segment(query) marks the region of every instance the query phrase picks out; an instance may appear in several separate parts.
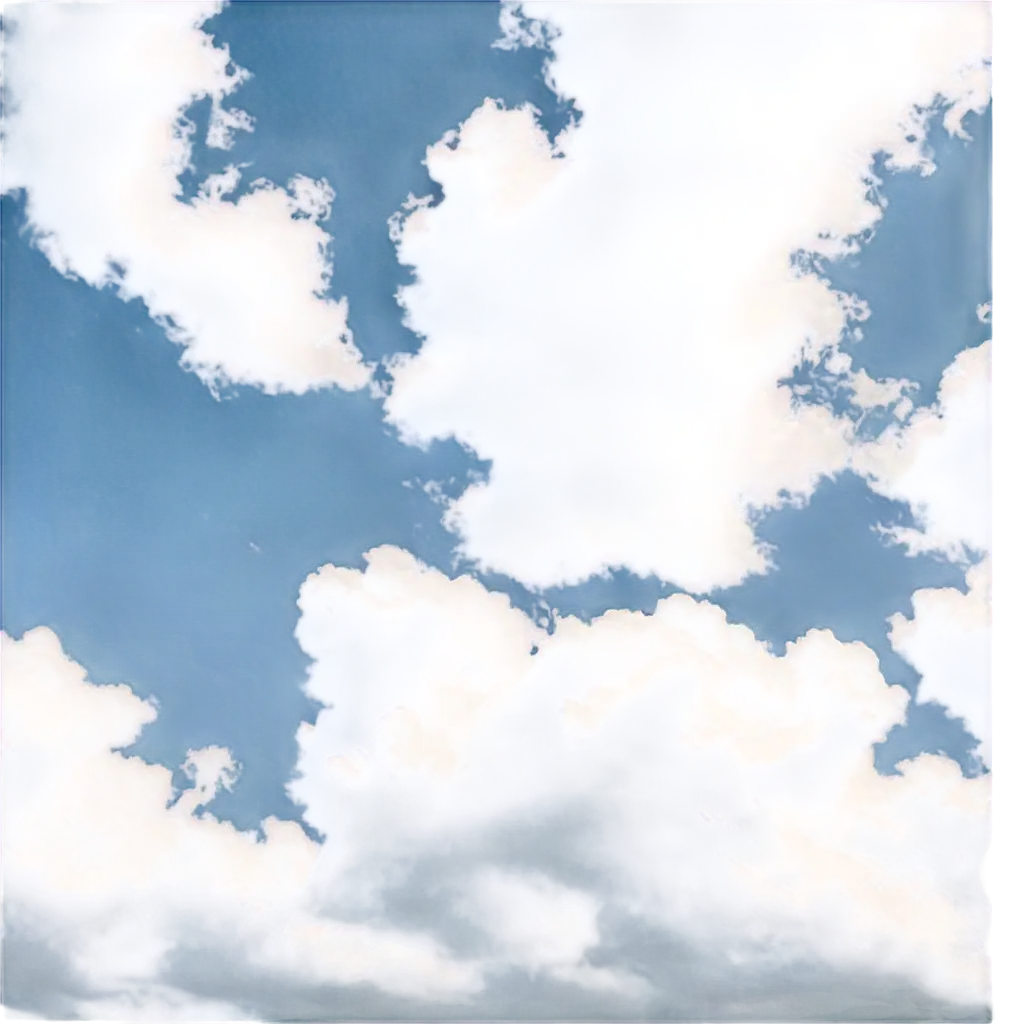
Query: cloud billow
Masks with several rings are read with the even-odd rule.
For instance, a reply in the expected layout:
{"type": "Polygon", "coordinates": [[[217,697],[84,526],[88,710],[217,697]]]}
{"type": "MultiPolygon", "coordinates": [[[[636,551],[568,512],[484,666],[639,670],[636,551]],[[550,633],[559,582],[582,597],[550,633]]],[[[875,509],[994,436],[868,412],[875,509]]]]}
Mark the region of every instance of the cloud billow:
{"type": "Polygon", "coordinates": [[[893,167],[927,166],[919,120],[937,94],[949,98],[949,125],[986,103],[987,17],[968,5],[874,5],[868,18],[860,6],[753,7],[739,20],[728,6],[661,5],[639,8],[526,4],[524,11],[555,23],[549,78],[583,112],[551,145],[526,109],[503,110],[489,101],[427,154],[427,170],[444,191],[443,202],[408,212],[397,235],[399,256],[417,276],[400,294],[409,326],[424,339],[419,353],[394,360],[387,414],[410,442],[453,436],[493,463],[489,477],[453,502],[448,514],[467,560],[538,588],[571,584],[616,567],[660,578],[695,593],[735,584],[769,566],[749,519],[750,510],[806,499],[821,478],[847,466],[855,439],[850,422],[820,405],[797,403],[783,381],[802,359],[836,346],[854,309],[820,279],[793,267],[793,252],[844,253],[881,215],[869,187],[876,152],[888,151],[893,167]]]}

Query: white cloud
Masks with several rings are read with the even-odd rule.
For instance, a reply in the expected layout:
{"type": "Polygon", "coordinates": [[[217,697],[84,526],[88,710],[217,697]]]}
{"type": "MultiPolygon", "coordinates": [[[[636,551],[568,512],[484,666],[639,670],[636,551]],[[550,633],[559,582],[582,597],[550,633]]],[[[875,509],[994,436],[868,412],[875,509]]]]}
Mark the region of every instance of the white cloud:
{"type": "Polygon", "coordinates": [[[902,379],[890,379],[878,380],[869,376],[862,368],[855,373],[851,373],[848,378],[850,383],[853,403],[863,410],[882,408],[892,405],[896,406],[894,413],[897,419],[903,418],[913,406],[906,393],[908,382],[902,379]]]}
{"type": "Polygon", "coordinates": [[[917,526],[889,528],[886,532],[911,553],[934,551],[965,563],[981,552],[987,557],[967,570],[968,591],[965,595],[954,589],[924,589],[913,593],[913,617],[893,616],[890,636],[894,649],[922,674],[916,700],[939,702],[964,721],[968,731],[980,740],[978,755],[991,766],[991,650],[990,605],[992,489],[991,450],[991,342],[960,352],[943,373],[935,405],[919,409],[903,423],[893,423],[878,440],[858,447],[853,462],[876,492],[911,505],[917,526]]]}
{"type": "MultiPolygon", "coordinates": [[[[367,983],[408,998],[468,1000],[505,966],[639,999],[644,988],[628,970],[595,965],[608,908],[640,917],[741,965],[822,960],[840,970],[893,973],[951,1001],[985,1001],[987,907],[978,876],[987,841],[989,779],[964,779],[951,760],[921,755],[892,778],[875,774],[871,749],[905,713],[906,692],[886,686],[869,649],[814,631],[776,657],[714,605],[675,595],[650,616],[613,610],[591,624],[565,618],[550,636],[472,579],[449,580],[393,547],[371,551],[365,572],[326,566],[304,583],[297,638],[314,661],[307,690],[326,707],[301,733],[294,794],[326,841],[322,849],[293,824],[268,819],[264,843],[201,811],[238,770],[225,748],[190,751],[185,767],[194,784],[173,802],[170,772],[119,753],[156,714],[125,687],[93,687],[46,629],[4,643],[5,899],[96,991],[77,1005],[82,1016],[154,1019],[245,1018],[244,1007],[177,988],[167,967],[177,952],[201,941],[271,976],[306,986],[367,983]],[[461,958],[424,932],[372,922],[417,866],[456,850],[466,858],[450,909],[486,936],[487,955],[461,958]],[[561,858],[523,868],[484,837],[562,821],[582,876],[566,879],[561,858]]],[[[702,590],[765,568],[744,509],[812,489],[818,475],[846,464],[850,437],[823,409],[793,409],[777,387],[808,337],[820,348],[836,337],[844,308],[817,280],[792,277],[787,257],[799,245],[828,247],[877,216],[860,183],[873,149],[890,144],[905,165],[922,158],[898,127],[911,102],[941,90],[978,105],[977,81],[953,73],[985,49],[987,16],[974,5],[803,6],[797,20],[753,6],[739,20],[713,7],[540,6],[562,26],[553,75],[586,113],[556,161],[528,113],[484,105],[461,129],[458,148],[433,147],[427,165],[447,196],[438,208],[411,207],[397,238],[420,280],[402,296],[412,325],[427,337],[421,354],[398,363],[388,411],[413,440],[454,434],[495,460],[492,476],[453,507],[469,555],[535,585],[568,581],[618,563],[702,590]]],[[[194,96],[215,97],[210,144],[225,146],[248,119],[222,104],[237,82],[199,26],[212,3],[17,10],[6,73],[20,108],[11,115],[4,187],[25,187],[44,250],[57,266],[101,286],[114,258],[127,269],[121,287],[176,323],[186,362],[211,384],[226,378],[281,391],[366,381],[345,333],[345,309],[322,298],[328,184],[303,178],[232,201],[238,171],[212,177],[194,204],[179,202],[174,179],[189,152],[174,119],[194,96]]],[[[944,383],[939,410],[922,411],[870,451],[873,486],[916,505],[932,546],[988,545],[977,511],[943,488],[951,466],[976,471],[988,348],[961,355],[944,383]]],[[[967,682],[980,663],[984,577],[977,569],[970,595],[918,591],[913,620],[893,619],[893,645],[923,671],[921,698],[942,700],[987,742],[986,705],[967,682]]],[[[901,385],[859,379],[862,404],[889,401],[901,385]]]]}
{"type": "Polygon", "coordinates": [[[797,960],[823,961],[843,971],[893,972],[951,1001],[985,1001],[987,988],[984,944],[988,909],[978,875],[987,840],[988,777],[965,779],[951,760],[926,755],[904,764],[902,776],[880,777],[873,768],[872,745],[903,719],[907,692],[886,686],[871,650],[813,631],[775,658],[745,626],[727,624],[721,608],[678,595],[661,602],[653,615],[613,610],[590,625],[564,618],[549,637],[501,598],[467,577],[451,581],[396,548],[371,551],[365,572],[325,566],[302,586],[297,637],[313,661],[307,690],[326,707],[299,733],[298,776],[290,787],[310,822],[327,835],[323,863],[336,900],[373,908],[419,864],[462,852],[458,870],[459,907],[484,927],[507,960],[583,985],[627,988],[634,978],[595,976],[587,954],[601,939],[601,910],[624,910],[735,962],[778,968],[797,960]],[[559,822],[565,832],[561,852],[525,871],[485,838],[516,835],[533,850],[545,851],[544,822],[559,822]],[[588,881],[562,877],[566,857],[588,881]]]}
{"type": "Polygon", "coordinates": [[[313,883],[320,849],[295,823],[265,820],[265,843],[209,816],[192,814],[234,768],[227,753],[218,747],[190,753],[188,764],[196,784],[172,804],[171,772],[113,750],[132,741],[156,712],[126,687],[93,686],[48,629],[35,629],[16,641],[3,635],[4,811],[4,894],[6,919],[20,921],[69,963],[96,995],[80,999],[76,1012],[89,1017],[125,1019],[230,1019],[251,1016],[238,1006],[182,992],[166,977],[173,954],[207,944],[232,963],[247,965],[281,982],[296,981],[305,985],[370,983],[395,993],[426,998],[463,998],[479,985],[475,965],[454,963],[430,937],[367,924],[350,924],[322,914],[315,901],[313,883]]]}
{"type": "Polygon", "coordinates": [[[114,1006],[104,1010],[99,1017],[103,1024],[196,1024],[201,1021],[205,1024],[213,1024],[217,1022],[247,1024],[246,1017],[233,1008],[212,1004],[185,1007],[149,1006],[142,1009],[136,1009],[114,1006]]]}
{"type": "Polygon", "coordinates": [[[968,592],[963,594],[953,589],[929,589],[916,591],[913,596],[913,617],[909,620],[897,613],[892,619],[890,636],[894,649],[922,674],[916,700],[938,702],[949,708],[953,715],[963,718],[968,730],[981,741],[978,752],[985,763],[991,765],[991,560],[987,559],[967,572],[968,592]]]}
{"type": "Polygon", "coordinates": [[[804,5],[699,5],[526,4],[527,14],[548,17],[559,30],[549,75],[583,110],[582,124],[560,136],[558,160],[528,113],[483,104],[461,128],[456,149],[442,141],[427,152],[428,171],[445,191],[441,204],[408,212],[397,248],[417,280],[400,294],[409,325],[425,338],[418,355],[397,361],[387,410],[409,441],[454,435],[494,464],[487,482],[471,487],[449,510],[468,557],[537,587],[574,581],[616,565],[702,591],[767,568],[747,518],[747,507],[775,503],[783,490],[802,496],[847,461],[848,429],[820,407],[792,409],[788,391],[778,387],[808,343],[815,352],[836,341],[844,316],[843,301],[812,276],[796,277],[788,261],[797,248],[841,251],[843,237],[868,227],[880,214],[865,195],[873,152],[888,148],[900,166],[930,166],[920,150],[921,115],[912,109],[940,93],[959,102],[948,124],[985,101],[989,14],[983,4],[810,4],[804,5]]]}
{"type": "MultiPolygon", "coordinates": [[[[879,380],[872,377],[863,369],[852,372],[852,355],[833,347],[828,353],[823,362],[824,369],[849,389],[850,403],[862,411],[857,425],[869,411],[893,407],[892,414],[897,423],[903,422],[915,406],[911,397],[915,385],[910,380],[887,378],[879,380]]],[[[794,393],[805,396],[810,390],[810,385],[803,384],[794,386],[794,393]]]]}
{"type": "Polygon", "coordinates": [[[124,298],[142,298],[151,313],[185,349],[181,362],[213,387],[225,382],[256,385],[270,392],[299,392],[323,386],[362,387],[370,377],[346,328],[347,304],[324,297],[331,270],[325,252],[328,236],[317,222],[328,211],[330,187],[297,175],[287,191],[268,185],[229,201],[238,175],[218,175],[195,201],[183,202],[176,176],[189,164],[190,142],[178,119],[192,101],[209,96],[214,106],[207,143],[226,149],[232,131],[252,129],[251,119],[223,103],[244,76],[198,27],[220,8],[217,2],[13,5],[5,10],[5,59],[4,190],[26,189],[30,221],[40,246],[56,268],[98,287],[116,280],[124,298]],[[111,261],[125,270],[120,278],[111,270],[111,261]]]}
{"type": "Polygon", "coordinates": [[[533,878],[489,869],[471,881],[469,911],[494,937],[506,953],[516,961],[535,967],[576,963],[587,949],[597,944],[599,938],[597,924],[598,903],[590,896],[557,884],[542,876],[533,878]]]}
{"type": "Polygon", "coordinates": [[[909,503],[921,527],[894,530],[894,536],[912,551],[939,551],[959,560],[968,556],[965,547],[983,553],[991,550],[991,341],[978,347],[961,351],[943,374],[935,406],[919,409],[904,426],[892,425],[877,442],[861,447],[854,462],[876,492],[909,503]]]}
{"type": "Polygon", "coordinates": [[[75,949],[71,959],[76,970],[101,987],[112,987],[139,982],[154,976],[176,943],[160,927],[160,922],[143,920],[131,915],[124,915],[100,928],[97,934],[90,936],[79,949],[75,949]]]}
{"type": "Polygon", "coordinates": [[[183,768],[186,775],[192,782],[192,787],[178,799],[177,805],[190,813],[200,806],[204,806],[212,801],[221,787],[231,789],[237,777],[238,769],[228,749],[220,747],[209,747],[199,750],[189,750],[183,768]]]}
{"type": "Polygon", "coordinates": [[[904,977],[937,998],[970,1003],[986,1000],[986,906],[978,871],[987,843],[989,777],[965,779],[952,761],[927,755],[903,764],[903,776],[881,777],[873,770],[872,745],[903,717],[908,694],[885,684],[872,651],[813,631],[775,658],[744,626],[727,624],[721,608],[680,595],[662,601],[653,615],[613,610],[593,623],[562,619],[551,636],[470,577],[451,580],[395,548],[371,551],[365,572],[325,566],[302,586],[297,636],[313,660],[307,689],[325,705],[314,724],[301,726],[293,793],[326,840],[321,848],[293,824],[267,819],[265,843],[200,810],[237,770],[223,747],[191,752],[185,765],[195,784],[174,802],[169,771],[118,753],[156,713],[126,687],[93,686],[45,628],[3,642],[5,898],[9,920],[30,922],[39,939],[65,958],[94,995],[77,997],[77,1013],[133,1019],[248,1015],[229,990],[186,991],[171,970],[181,952],[212,945],[224,959],[301,988],[369,982],[384,992],[432,1002],[481,998],[491,977],[512,968],[641,1005],[648,992],[633,952],[621,963],[602,954],[610,914],[628,914],[734,964],[784,972],[793,962],[822,961],[836,970],[904,977]],[[399,924],[386,908],[415,874],[455,857],[436,890],[447,907],[418,925],[399,924]],[[472,924],[484,945],[456,955],[444,940],[446,916],[472,924]],[[518,835],[534,853],[528,866],[515,860],[498,836],[518,835]],[[561,840],[543,838],[550,822],[559,822],[561,840]]]}

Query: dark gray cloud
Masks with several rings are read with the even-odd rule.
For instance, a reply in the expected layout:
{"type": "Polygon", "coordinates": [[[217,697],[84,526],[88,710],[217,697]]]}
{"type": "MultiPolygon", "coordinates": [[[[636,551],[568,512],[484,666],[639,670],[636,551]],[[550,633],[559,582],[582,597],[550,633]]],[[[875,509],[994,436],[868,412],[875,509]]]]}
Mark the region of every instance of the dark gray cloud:
{"type": "MultiPolygon", "coordinates": [[[[201,1000],[229,1002],[257,1019],[270,1021],[409,1020],[421,1016],[415,1003],[385,994],[369,985],[342,987],[291,982],[242,963],[237,957],[211,945],[198,944],[173,951],[159,982],[201,1000]]],[[[60,954],[23,922],[12,921],[10,914],[6,915],[3,949],[3,1006],[55,1020],[87,1019],[81,1008],[84,1002],[115,994],[85,984],[66,956],[60,954]]]]}
{"type": "Polygon", "coordinates": [[[53,948],[40,933],[8,908],[4,912],[4,931],[0,962],[2,968],[2,1003],[5,1007],[32,1013],[51,1019],[76,1019],[75,1005],[94,994],[71,965],[67,957],[53,948]]]}
{"type": "MultiPolygon", "coordinates": [[[[718,1020],[861,1020],[984,1019],[984,1007],[954,1006],[921,993],[912,982],[884,975],[886,946],[870,961],[862,938],[853,930],[844,931],[844,955],[828,942],[831,932],[847,929],[865,902],[863,886],[850,881],[848,914],[822,911],[813,929],[797,924],[799,957],[834,961],[832,969],[813,963],[794,963],[780,942],[739,964],[726,958],[719,920],[739,948],[748,944],[737,921],[755,925],[760,911],[743,897],[742,878],[720,876],[718,865],[735,857],[756,871],[758,855],[739,840],[706,857],[708,833],[693,829],[667,854],[649,856],[668,847],[642,841],[649,820],[657,818],[645,796],[662,784],[673,801],[662,822],[701,806],[684,795],[686,782],[707,775],[701,763],[683,768],[667,760],[662,772],[645,777],[646,788],[630,791],[625,813],[616,819],[599,784],[559,802],[559,778],[538,782],[534,807],[547,804],[548,814],[520,814],[518,806],[498,828],[493,804],[476,832],[460,825],[450,837],[412,840],[403,878],[389,877],[373,910],[383,920],[408,932],[429,931],[461,957],[486,959],[496,954],[492,940],[502,941],[502,918],[477,917],[478,930],[459,917],[458,902],[483,866],[513,876],[535,872],[558,885],[590,895],[601,908],[598,943],[582,942],[580,966],[626,972],[649,982],[651,996],[628,1003],[596,997],[593,1009],[566,975],[542,983],[508,971],[492,977],[484,1000],[474,1005],[481,1016],[500,1017],[503,1013],[563,1017],[579,1011],[583,1017],[718,1020]],[[706,894],[713,893],[713,911],[700,914],[676,904],[670,913],[645,900],[643,914],[668,924],[675,934],[639,922],[626,911],[631,895],[647,891],[655,876],[665,880],[664,894],[686,879],[691,897],[684,907],[701,906],[706,894]],[[619,855],[606,855],[611,844],[619,855]]],[[[719,809],[758,794],[763,765],[753,760],[729,789],[714,794],[719,809]]],[[[833,806],[841,806],[841,789],[829,787],[828,798],[809,807],[806,827],[809,835],[820,835],[833,806]]],[[[918,949],[926,948],[915,929],[924,914],[892,920],[882,906],[888,933],[918,949]]],[[[860,706],[831,714],[823,750],[845,741],[860,706]]],[[[792,808],[785,804],[777,813],[772,792],[755,812],[773,836],[792,808]]],[[[543,738],[526,734],[516,752],[522,760],[543,757],[543,738]]],[[[950,998],[984,997],[984,987],[967,990],[944,987],[925,974],[928,984],[950,998]]],[[[868,765],[869,745],[851,751],[851,764],[864,765],[866,785],[877,783],[868,765]]],[[[841,832],[834,849],[838,857],[849,856],[851,845],[841,832]]],[[[647,744],[640,759],[653,752],[653,715],[644,734],[647,744]]],[[[890,702],[891,694],[874,675],[880,701],[890,702]]],[[[897,812],[899,823],[915,818],[908,804],[897,812]]],[[[495,772],[515,771],[516,758],[507,758],[495,772]]],[[[365,870],[380,875],[378,858],[367,858],[365,870]]],[[[825,757],[801,770],[815,772],[828,762],[825,757]]],[[[746,804],[736,814],[740,822],[753,812],[746,804]]],[[[337,675],[342,670],[325,661],[318,666],[337,675]]],[[[353,828],[351,820],[341,816],[336,829],[353,828]]],[[[821,889],[807,895],[814,912],[821,889]]],[[[713,692],[720,697],[728,689],[724,678],[713,692]]],[[[883,829],[878,840],[884,849],[891,833],[883,829]]],[[[418,663],[412,656],[402,670],[415,671],[418,663]]],[[[825,669],[818,662],[812,678],[819,679],[825,669]]],[[[610,732],[603,743],[618,749],[610,732]]],[[[963,833],[950,834],[957,844],[964,841],[963,833]]],[[[778,896],[801,892],[785,887],[778,896]]],[[[582,772],[580,756],[573,767],[582,772]]]]}

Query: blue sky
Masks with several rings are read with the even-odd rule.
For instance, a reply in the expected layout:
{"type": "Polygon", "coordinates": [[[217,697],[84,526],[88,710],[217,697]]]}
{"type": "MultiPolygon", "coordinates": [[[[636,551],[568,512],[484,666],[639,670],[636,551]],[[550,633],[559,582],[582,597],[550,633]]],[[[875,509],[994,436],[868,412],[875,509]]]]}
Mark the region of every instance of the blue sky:
{"type": "Polygon", "coordinates": [[[781,60],[809,32],[824,60],[859,66],[858,44],[879,46],[874,92],[838,72],[818,107],[779,70],[774,50],[710,13],[538,8],[555,30],[488,3],[239,3],[188,14],[10,10],[3,211],[3,623],[21,704],[5,713],[18,793],[62,792],[63,771],[108,787],[99,817],[73,811],[82,849],[132,849],[132,821],[166,839],[184,880],[143,879],[145,923],[123,908],[129,886],[96,881],[81,911],[37,846],[63,805],[25,796],[8,828],[6,1003],[42,1017],[323,1018],[989,1019],[979,863],[987,838],[987,399],[991,114],[986,92],[987,17],[981,5],[927,5],[759,14],[781,60]],[[204,923],[204,882],[234,858],[271,909],[228,942],[204,923]],[[692,96],[711,71],[731,80],[741,110],[761,87],[792,102],[775,135],[717,118],[692,96]],[[100,752],[79,764],[62,729],[30,732],[64,698],[100,752]],[[779,824],[792,815],[807,844],[862,861],[850,877],[822,852],[799,868],[816,881],[777,902],[806,851],[779,824]],[[913,924],[857,909],[867,884],[908,902],[913,924]],[[597,739],[551,730],[550,703],[580,711],[597,739]],[[326,363],[320,324],[342,312],[338,362],[326,363]],[[950,40],[942,55],[906,56],[923,30],[950,40]],[[110,70],[73,64],[84,28],[110,70]],[[132,62],[162,32],[168,69],[132,62]],[[319,960],[303,946],[309,914],[327,934],[319,960]],[[188,252],[213,253],[198,276],[179,268],[188,252]],[[670,797],[673,771],[707,776],[670,797]],[[744,896],[746,858],[767,874],[744,896]],[[679,821],[727,822],[719,839],[679,821]],[[172,158],[141,151],[141,126],[172,158]],[[761,175],[737,155],[764,146],[761,175]],[[176,210],[200,211],[179,239],[176,210]],[[174,140],[174,112],[193,126],[174,140]],[[30,786],[40,756],[54,767],[30,786]],[[834,792],[796,781],[819,774],[834,792]],[[945,946],[927,935],[949,921],[945,946]]]}
{"type": "MultiPolygon", "coordinates": [[[[309,570],[327,561],[357,566],[364,551],[382,543],[399,543],[434,565],[451,565],[452,537],[440,525],[440,509],[408,481],[438,479],[460,490],[479,462],[457,444],[437,444],[428,456],[395,440],[370,396],[328,393],[272,400],[252,389],[232,389],[220,403],[176,366],[176,352],[142,307],[61,279],[22,240],[24,214],[7,198],[5,233],[6,521],[5,628],[16,633],[49,621],[101,682],[133,679],[140,692],[157,695],[163,712],[139,750],[174,766],[189,747],[224,742],[248,765],[235,792],[221,794],[218,805],[244,827],[255,827],[267,813],[298,817],[282,786],[295,762],[294,730],[313,711],[299,689],[306,664],[293,639],[297,588],[309,570]],[[66,377],[39,374],[39,343],[52,345],[45,362],[66,377]]],[[[407,274],[397,264],[386,221],[408,195],[430,185],[421,163],[424,144],[467,117],[480,96],[501,95],[510,104],[547,102],[555,119],[559,104],[542,85],[540,52],[492,50],[497,16],[487,5],[387,5],[242,5],[224,10],[209,26],[229,40],[236,60],[253,73],[246,104],[262,131],[239,139],[230,159],[247,163],[247,181],[264,176],[283,185],[297,172],[329,179],[338,195],[331,231],[335,289],[360,295],[349,320],[371,358],[416,347],[392,295],[407,274]],[[404,80],[373,72],[383,61],[402,70],[404,80]]],[[[198,147],[193,182],[223,168],[225,153],[198,147]]],[[[191,111],[205,135],[201,109],[191,111]]]]}

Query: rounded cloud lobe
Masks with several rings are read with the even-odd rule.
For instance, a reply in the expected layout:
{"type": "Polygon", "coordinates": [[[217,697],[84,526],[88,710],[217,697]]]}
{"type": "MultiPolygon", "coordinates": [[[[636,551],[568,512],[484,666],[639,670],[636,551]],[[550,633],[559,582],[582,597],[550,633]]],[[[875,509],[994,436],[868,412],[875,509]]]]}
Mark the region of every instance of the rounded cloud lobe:
{"type": "MultiPolygon", "coordinates": [[[[601,961],[599,922],[587,905],[626,911],[742,965],[783,965],[810,959],[843,968],[904,974],[935,995],[965,1003],[984,1001],[987,982],[982,946],[988,912],[977,874],[987,841],[987,778],[965,779],[952,761],[927,755],[904,764],[902,776],[878,776],[871,749],[904,714],[907,692],[886,686],[873,653],[861,644],[839,644],[828,631],[811,632],[774,658],[744,626],[728,624],[720,608],[679,595],[662,601],[653,615],[613,610],[591,624],[563,618],[548,637],[504,601],[467,577],[452,581],[396,548],[371,551],[365,572],[327,567],[304,584],[297,636],[314,661],[307,690],[327,707],[299,735],[298,776],[290,789],[310,822],[327,835],[323,856],[353,905],[384,899],[420,859],[477,848],[480,835],[530,835],[540,822],[570,822],[561,855],[522,879],[522,865],[469,858],[453,882],[461,906],[473,908],[507,961],[583,977],[601,961]],[[529,937],[560,898],[567,935],[540,942],[529,937]],[[518,908],[512,918],[486,909],[504,900],[518,908]],[[543,886],[563,887],[546,900],[543,886]]],[[[612,964],[602,982],[625,993],[641,980],[612,964]]]]}
{"type": "Polygon", "coordinates": [[[317,222],[331,201],[330,186],[297,176],[288,191],[266,184],[232,201],[225,197],[237,187],[237,170],[213,176],[190,203],[182,200],[177,176],[188,166],[191,141],[180,116],[193,101],[211,96],[213,108],[207,144],[227,149],[232,131],[253,127],[243,112],[224,108],[223,101],[246,77],[199,27],[221,7],[216,2],[115,4],[25,4],[6,10],[5,55],[4,191],[25,189],[28,218],[37,243],[57,269],[97,287],[114,284],[124,299],[140,298],[173,340],[184,346],[183,363],[212,387],[247,383],[271,392],[297,392],[334,385],[350,389],[364,386],[370,377],[346,326],[347,305],[325,297],[331,269],[325,254],[330,239],[317,222]]]}
{"type": "Polygon", "coordinates": [[[873,154],[885,149],[896,166],[927,168],[917,105],[947,96],[955,113],[985,103],[978,75],[989,44],[986,12],[971,4],[873,5],[867,18],[861,5],[752,6],[738,20],[726,5],[527,5],[525,10],[556,25],[550,78],[584,113],[551,147],[529,113],[484,103],[453,137],[428,150],[427,169],[445,191],[439,205],[412,209],[397,232],[399,257],[417,277],[400,295],[409,326],[424,338],[418,354],[396,361],[387,412],[409,441],[454,436],[493,462],[488,480],[470,488],[448,511],[468,559],[537,587],[576,582],[613,566],[653,575],[700,593],[768,568],[748,518],[750,509],[807,496],[819,478],[848,464],[850,425],[819,407],[794,405],[789,389],[777,385],[803,356],[836,343],[850,309],[817,278],[794,271],[790,256],[799,249],[838,253],[881,215],[867,195],[873,154]]]}
{"type": "Polygon", "coordinates": [[[192,752],[186,765],[195,785],[176,796],[168,770],[119,753],[156,714],[125,686],[94,686],[65,654],[53,632],[40,627],[16,641],[3,635],[4,807],[4,897],[7,928],[32,937],[68,961],[79,992],[74,1014],[103,1018],[228,1019],[253,1015],[229,998],[212,1001],[174,987],[174,958],[195,949],[227,963],[247,965],[284,983],[297,980],[306,985],[375,983],[389,991],[426,998],[462,997],[476,986],[473,967],[450,963],[428,937],[330,919],[317,912],[311,882],[320,851],[295,822],[263,821],[264,841],[200,811],[235,768],[227,752],[217,747],[192,752]]]}
{"type": "Polygon", "coordinates": [[[917,410],[904,424],[892,424],[876,441],[859,446],[853,462],[877,492],[908,503],[914,511],[917,527],[888,529],[889,540],[905,545],[909,553],[932,551],[969,566],[966,573],[966,593],[951,589],[922,589],[912,594],[913,616],[893,615],[890,636],[894,649],[922,675],[915,699],[943,704],[979,740],[978,755],[986,765],[991,765],[991,547],[992,490],[991,449],[991,341],[959,353],[943,374],[935,405],[917,410]]]}
{"type": "Polygon", "coordinates": [[[876,491],[888,497],[909,503],[921,527],[897,531],[893,537],[913,551],[935,551],[957,560],[969,559],[969,554],[981,555],[991,551],[991,341],[962,351],[944,371],[935,405],[917,410],[904,425],[892,424],[876,442],[859,447],[854,463],[876,491]]]}
{"type": "Polygon", "coordinates": [[[969,588],[966,594],[950,589],[923,589],[913,593],[913,618],[897,614],[893,618],[890,636],[895,650],[923,675],[917,693],[917,701],[936,701],[963,719],[966,727],[979,741],[978,757],[991,766],[992,709],[991,699],[991,560],[987,559],[967,572],[969,588]]]}

